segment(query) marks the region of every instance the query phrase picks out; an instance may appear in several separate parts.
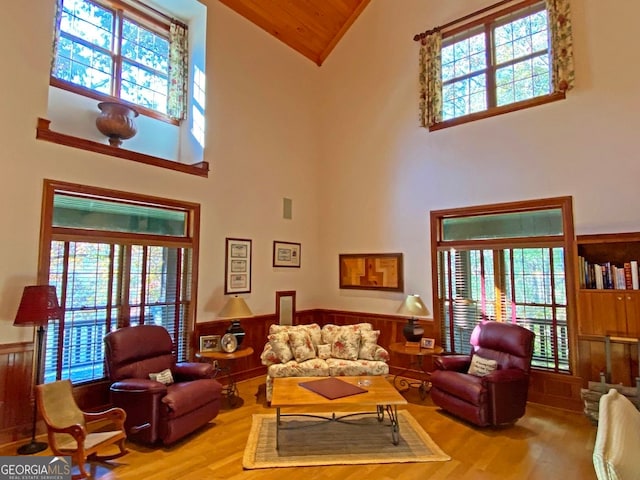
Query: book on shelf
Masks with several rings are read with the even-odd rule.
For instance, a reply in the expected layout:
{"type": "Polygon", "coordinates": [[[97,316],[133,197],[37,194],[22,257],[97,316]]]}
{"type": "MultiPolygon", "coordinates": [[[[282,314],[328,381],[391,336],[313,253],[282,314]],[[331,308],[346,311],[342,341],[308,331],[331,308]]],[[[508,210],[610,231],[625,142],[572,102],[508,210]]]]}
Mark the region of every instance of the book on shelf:
{"type": "Polygon", "coordinates": [[[631,263],[629,262],[625,262],[623,267],[624,277],[624,281],[625,289],[632,289],[632,280],[631,267],[631,263]]]}
{"type": "Polygon", "coordinates": [[[580,288],[587,289],[601,289],[636,290],[640,290],[640,273],[637,260],[632,260],[616,265],[610,262],[592,263],[587,260],[582,256],[579,256],[579,282],[580,288]]]}

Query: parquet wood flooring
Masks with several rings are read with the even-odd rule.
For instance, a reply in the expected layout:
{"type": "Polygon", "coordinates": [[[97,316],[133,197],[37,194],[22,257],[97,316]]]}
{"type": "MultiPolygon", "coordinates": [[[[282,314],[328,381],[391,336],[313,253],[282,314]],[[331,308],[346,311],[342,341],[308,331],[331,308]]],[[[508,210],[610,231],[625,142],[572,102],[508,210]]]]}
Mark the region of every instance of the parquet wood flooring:
{"type": "MultiPolygon", "coordinates": [[[[526,415],[512,427],[497,429],[481,429],[473,427],[443,412],[433,405],[429,397],[421,401],[415,389],[405,394],[409,403],[405,406],[435,441],[453,459],[448,462],[317,467],[287,469],[242,470],[242,456],[254,413],[275,413],[275,409],[265,406],[264,377],[238,383],[243,405],[234,409],[225,409],[207,426],[169,448],[147,448],[128,442],[129,453],[109,464],[92,464],[91,470],[96,480],[185,480],[189,479],[274,480],[304,478],[308,480],[358,480],[362,479],[379,480],[447,479],[464,480],[596,480],[592,464],[592,455],[596,429],[583,414],[532,404],[528,405],[526,415]]],[[[0,455],[14,455],[16,445],[0,447],[0,455]]],[[[51,455],[49,449],[41,454],[51,455]]]]}

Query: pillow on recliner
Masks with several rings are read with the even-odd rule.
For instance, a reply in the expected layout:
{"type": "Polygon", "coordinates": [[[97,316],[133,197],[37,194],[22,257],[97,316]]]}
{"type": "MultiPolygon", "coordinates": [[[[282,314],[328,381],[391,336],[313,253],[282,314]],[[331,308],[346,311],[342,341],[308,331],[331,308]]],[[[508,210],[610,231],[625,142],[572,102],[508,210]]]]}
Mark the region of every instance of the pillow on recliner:
{"type": "Polygon", "coordinates": [[[170,385],[174,383],[174,380],[170,369],[166,369],[157,373],[149,373],[149,377],[151,380],[159,382],[165,385],[170,385]]]}
{"type": "Polygon", "coordinates": [[[497,369],[497,361],[483,358],[477,355],[473,355],[471,363],[469,369],[467,373],[472,375],[479,376],[484,376],[489,374],[497,369]]]}

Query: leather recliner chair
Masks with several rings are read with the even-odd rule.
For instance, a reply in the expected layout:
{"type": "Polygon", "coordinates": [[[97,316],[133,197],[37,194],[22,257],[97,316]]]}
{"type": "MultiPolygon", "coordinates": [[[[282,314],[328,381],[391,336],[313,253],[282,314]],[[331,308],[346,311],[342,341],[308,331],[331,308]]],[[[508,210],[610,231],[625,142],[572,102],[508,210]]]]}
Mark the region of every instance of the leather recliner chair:
{"type": "Polygon", "coordinates": [[[431,376],[431,396],[435,404],[447,411],[471,423],[481,426],[495,426],[515,423],[525,412],[528,393],[529,377],[535,335],[532,331],[514,324],[490,321],[479,325],[479,334],[476,341],[472,340],[474,347],[470,355],[449,355],[434,357],[435,370],[431,376]],[[497,362],[497,369],[484,376],[467,374],[473,354],[497,362]]]}
{"type": "Polygon", "coordinates": [[[204,425],[217,416],[220,408],[222,386],[213,377],[213,366],[207,363],[175,362],[172,339],[164,326],[143,325],[131,327],[124,327],[109,333],[105,337],[107,371],[111,381],[110,392],[112,404],[126,411],[125,429],[130,440],[150,444],[161,441],[165,445],[169,445],[204,425]],[[167,385],[150,379],[149,374],[162,372],[165,368],[171,371],[175,383],[167,385]]]}

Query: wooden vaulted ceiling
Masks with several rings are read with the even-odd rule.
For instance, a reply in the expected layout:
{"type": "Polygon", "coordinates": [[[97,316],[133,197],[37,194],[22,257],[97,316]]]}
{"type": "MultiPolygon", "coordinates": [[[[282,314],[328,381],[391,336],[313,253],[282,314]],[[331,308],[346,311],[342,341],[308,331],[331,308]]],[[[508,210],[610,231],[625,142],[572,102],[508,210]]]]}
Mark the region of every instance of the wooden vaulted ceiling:
{"type": "Polygon", "coordinates": [[[256,25],[276,37],[283,42],[320,66],[339,41],[371,0],[219,0],[224,4],[256,25]]]}

